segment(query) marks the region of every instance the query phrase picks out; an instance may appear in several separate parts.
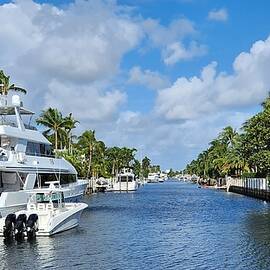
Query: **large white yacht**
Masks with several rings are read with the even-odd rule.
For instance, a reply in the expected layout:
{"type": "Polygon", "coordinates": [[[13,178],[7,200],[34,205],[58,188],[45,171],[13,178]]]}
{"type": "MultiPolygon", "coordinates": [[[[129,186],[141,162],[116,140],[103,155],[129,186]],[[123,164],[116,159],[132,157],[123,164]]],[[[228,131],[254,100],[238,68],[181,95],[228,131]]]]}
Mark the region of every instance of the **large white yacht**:
{"type": "Polygon", "coordinates": [[[11,97],[0,95],[0,211],[1,215],[20,209],[26,206],[30,193],[28,192],[36,188],[46,187],[48,183],[57,181],[65,189],[64,196],[66,201],[77,201],[83,194],[88,182],[85,180],[78,180],[75,168],[63,158],[56,158],[53,153],[51,147],[51,143],[35,128],[29,125],[24,124],[22,117],[30,116],[30,120],[34,113],[24,108],[19,96],[15,94],[11,97]]]}
{"type": "Polygon", "coordinates": [[[120,173],[119,173],[115,183],[113,185],[113,191],[136,191],[138,187],[138,184],[135,178],[135,176],[131,168],[123,168],[120,173]]]}

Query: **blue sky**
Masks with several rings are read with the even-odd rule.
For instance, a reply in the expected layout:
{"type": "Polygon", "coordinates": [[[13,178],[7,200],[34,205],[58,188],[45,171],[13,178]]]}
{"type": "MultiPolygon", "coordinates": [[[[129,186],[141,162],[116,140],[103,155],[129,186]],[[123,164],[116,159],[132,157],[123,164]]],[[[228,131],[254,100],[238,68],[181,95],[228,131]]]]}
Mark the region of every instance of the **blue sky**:
{"type": "Polygon", "coordinates": [[[66,113],[72,111],[81,123],[77,132],[87,128],[95,129],[99,139],[103,139],[109,145],[125,145],[139,149],[138,157],[148,155],[153,163],[160,164],[163,169],[170,168],[181,169],[190,161],[228,124],[238,129],[242,122],[260,109],[259,105],[267,95],[270,87],[268,71],[270,67],[269,11],[270,1],[175,0],[139,1],[124,0],[114,1],[97,0],[91,1],[46,1],[18,0],[14,2],[0,0],[0,35],[2,39],[0,46],[0,66],[9,73],[15,82],[30,89],[26,104],[38,113],[49,106],[56,107],[66,113]]]}

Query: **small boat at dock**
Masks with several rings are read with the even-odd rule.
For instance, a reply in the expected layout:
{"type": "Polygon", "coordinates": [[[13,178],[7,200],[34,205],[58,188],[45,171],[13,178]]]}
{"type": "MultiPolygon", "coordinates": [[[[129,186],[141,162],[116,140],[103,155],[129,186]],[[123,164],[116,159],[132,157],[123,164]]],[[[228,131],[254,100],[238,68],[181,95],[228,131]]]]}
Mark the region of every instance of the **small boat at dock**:
{"type": "Polygon", "coordinates": [[[158,183],[159,181],[159,175],[156,173],[149,173],[148,176],[147,182],[150,183],[158,183]]]}
{"type": "Polygon", "coordinates": [[[134,174],[132,169],[130,168],[123,168],[119,174],[118,175],[115,183],[113,183],[113,186],[111,191],[136,191],[138,188],[138,183],[135,178],[135,174],[134,174]]]}

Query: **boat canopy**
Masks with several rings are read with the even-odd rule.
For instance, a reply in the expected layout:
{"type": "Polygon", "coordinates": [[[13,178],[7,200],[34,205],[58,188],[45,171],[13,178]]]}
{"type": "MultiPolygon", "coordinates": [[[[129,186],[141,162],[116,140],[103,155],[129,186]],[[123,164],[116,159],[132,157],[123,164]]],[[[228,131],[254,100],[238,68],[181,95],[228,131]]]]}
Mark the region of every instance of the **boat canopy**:
{"type": "Polygon", "coordinates": [[[22,131],[15,127],[3,125],[1,126],[0,124],[0,135],[21,139],[24,139],[28,141],[33,142],[42,143],[51,145],[51,143],[39,132],[35,130],[30,130],[26,129],[23,131],[22,131]]]}
{"type": "MultiPolygon", "coordinates": [[[[15,111],[15,107],[13,106],[6,106],[4,107],[0,107],[0,115],[16,115],[15,111]]],[[[23,115],[32,115],[35,113],[25,108],[21,107],[20,108],[20,114],[23,115]]]]}

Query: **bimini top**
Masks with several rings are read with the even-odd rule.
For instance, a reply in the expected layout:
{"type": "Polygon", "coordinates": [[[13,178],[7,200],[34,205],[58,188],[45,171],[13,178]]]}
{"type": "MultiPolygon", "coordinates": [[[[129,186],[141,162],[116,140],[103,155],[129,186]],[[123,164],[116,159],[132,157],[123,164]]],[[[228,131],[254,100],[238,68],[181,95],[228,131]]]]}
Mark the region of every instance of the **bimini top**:
{"type": "MultiPolygon", "coordinates": [[[[15,107],[13,106],[6,106],[4,107],[0,107],[0,115],[16,115],[15,111],[15,107]]],[[[31,111],[22,107],[20,107],[19,110],[20,114],[23,115],[32,115],[35,113],[31,111]]]]}
{"type": "Polygon", "coordinates": [[[51,145],[51,144],[40,132],[36,130],[26,129],[23,131],[16,127],[8,125],[3,124],[2,126],[0,123],[0,135],[4,135],[4,136],[22,139],[29,141],[51,145]]]}

